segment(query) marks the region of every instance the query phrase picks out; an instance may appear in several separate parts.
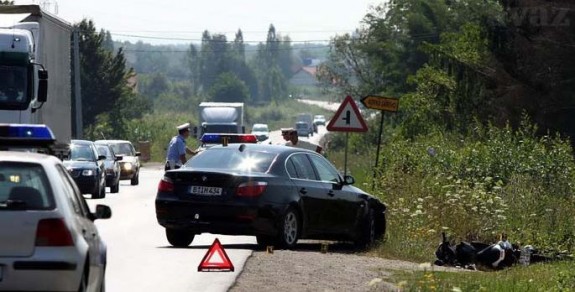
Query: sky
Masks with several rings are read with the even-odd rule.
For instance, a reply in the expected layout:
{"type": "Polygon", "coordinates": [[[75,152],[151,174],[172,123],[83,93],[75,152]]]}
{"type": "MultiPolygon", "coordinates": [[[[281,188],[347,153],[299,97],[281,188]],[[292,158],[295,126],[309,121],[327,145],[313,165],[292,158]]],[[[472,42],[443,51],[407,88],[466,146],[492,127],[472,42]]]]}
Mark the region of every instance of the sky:
{"type": "Polygon", "coordinates": [[[325,42],[337,34],[351,33],[361,25],[361,20],[370,10],[371,6],[381,4],[384,0],[237,0],[29,0],[15,0],[16,5],[43,3],[48,10],[71,23],[75,23],[85,18],[92,19],[98,29],[104,29],[110,31],[114,40],[141,41],[154,44],[162,44],[200,42],[202,32],[207,29],[211,34],[224,33],[229,40],[233,40],[235,32],[241,28],[246,43],[257,43],[265,40],[269,25],[273,24],[279,34],[283,36],[289,35],[293,42],[325,42]]]}

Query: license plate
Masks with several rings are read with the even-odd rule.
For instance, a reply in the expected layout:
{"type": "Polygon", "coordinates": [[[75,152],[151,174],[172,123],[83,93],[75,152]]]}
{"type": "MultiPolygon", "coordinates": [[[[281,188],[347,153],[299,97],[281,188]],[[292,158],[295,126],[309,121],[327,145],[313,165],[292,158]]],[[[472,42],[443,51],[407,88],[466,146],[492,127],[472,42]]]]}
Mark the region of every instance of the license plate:
{"type": "Polygon", "coordinates": [[[222,193],[222,188],[217,187],[197,186],[191,186],[190,189],[190,193],[197,195],[208,196],[220,196],[222,193]]]}

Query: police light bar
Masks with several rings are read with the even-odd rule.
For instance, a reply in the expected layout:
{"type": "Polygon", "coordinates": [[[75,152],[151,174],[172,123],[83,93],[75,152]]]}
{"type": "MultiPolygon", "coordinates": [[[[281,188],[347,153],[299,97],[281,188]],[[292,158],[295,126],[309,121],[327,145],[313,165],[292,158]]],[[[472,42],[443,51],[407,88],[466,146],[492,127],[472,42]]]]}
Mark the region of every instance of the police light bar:
{"type": "Polygon", "coordinates": [[[252,134],[204,134],[201,138],[201,142],[205,144],[218,144],[239,143],[257,143],[257,139],[256,135],[252,134]]]}
{"type": "Polygon", "coordinates": [[[56,139],[53,133],[49,127],[45,125],[21,124],[0,124],[0,143],[4,146],[45,146],[54,143],[56,139]]]}

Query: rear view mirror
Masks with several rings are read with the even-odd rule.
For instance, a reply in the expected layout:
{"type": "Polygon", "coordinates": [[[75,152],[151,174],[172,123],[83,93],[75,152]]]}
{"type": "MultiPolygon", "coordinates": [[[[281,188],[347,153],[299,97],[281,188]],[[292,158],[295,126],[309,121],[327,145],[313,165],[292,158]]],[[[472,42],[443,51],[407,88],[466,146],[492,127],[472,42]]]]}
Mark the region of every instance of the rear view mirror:
{"type": "Polygon", "coordinates": [[[353,185],[355,182],[355,180],[353,176],[349,175],[345,175],[344,180],[344,184],[349,185],[353,185]]]}
{"type": "Polygon", "coordinates": [[[106,156],[104,155],[99,155],[97,160],[106,160],[106,156]]]}
{"type": "Polygon", "coordinates": [[[99,203],[96,207],[95,218],[93,219],[106,219],[111,218],[112,212],[109,206],[105,205],[100,205],[99,203]]]}
{"type": "Polygon", "coordinates": [[[135,152],[135,156],[141,156],[141,152],[135,152]]]}
{"type": "Polygon", "coordinates": [[[123,160],[123,156],[119,155],[115,155],[115,161],[119,161],[123,160]]]}
{"type": "Polygon", "coordinates": [[[47,70],[41,69],[38,72],[39,81],[38,85],[37,100],[39,102],[45,102],[47,101],[48,81],[48,74],[47,70]]]}

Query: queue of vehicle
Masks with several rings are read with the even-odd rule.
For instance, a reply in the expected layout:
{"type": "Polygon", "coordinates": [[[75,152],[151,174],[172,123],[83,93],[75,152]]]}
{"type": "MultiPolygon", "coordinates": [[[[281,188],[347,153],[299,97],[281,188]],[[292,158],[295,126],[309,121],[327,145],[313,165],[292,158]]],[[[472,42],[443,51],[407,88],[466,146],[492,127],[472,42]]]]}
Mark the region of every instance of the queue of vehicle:
{"type": "MultiPolygon", "coordinates": [[[[107,248],[93,222],[97,219],[107,219],[111,217],[111,209],[105,205],[97,205],[94,213],[91,212],[77,184],[62,161],[55,156],[41,153],[50,153],[50,147],[56,140],[51,131],[43,125],[20,125],[0,124],[0,131],[0,188],[0,245],[0,291],[104,291],[107,260],[107,248]]],[[[93,150],[88,143],[87,151],[93,150]]],[[[89,155],[95,155],[93,151],[89,155]]]]}

